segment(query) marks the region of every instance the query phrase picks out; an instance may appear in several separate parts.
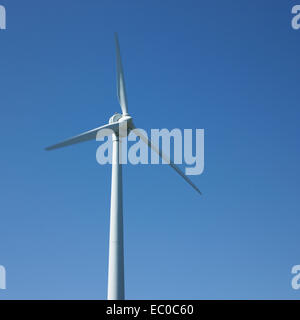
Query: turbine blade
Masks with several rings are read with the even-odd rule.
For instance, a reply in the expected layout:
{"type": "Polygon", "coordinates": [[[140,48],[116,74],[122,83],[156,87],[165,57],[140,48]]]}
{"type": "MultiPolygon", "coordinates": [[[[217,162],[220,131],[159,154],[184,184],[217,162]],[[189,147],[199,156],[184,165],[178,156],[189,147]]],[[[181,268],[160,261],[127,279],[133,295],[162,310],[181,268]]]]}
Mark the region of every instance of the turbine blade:
{"type": "Polygon", "coordinates": [[[127,104],[127,100],[125,84],[123,68],[121,58],[119,42],[117,33],[115,33],[116,53],[117,73],[117,94],[120,106],[121,106],[122,111],[123,115],[127,115],[128,113],[127,104]]]}
{"type": "Polygon", "coordinates": [[[119,124],[116,122],[114,123],[105,125],[88,131],[63,141],[57,144],[45,148],[45,150],[49,151],[55,149],[64,147],[82,142],[90,140],[96,139],[97,134],[100,130],[107,129],[116,130],[119,124]]]}
{"type": "Polygon", "coordinates": [[[149,147],[150,148],[156,152],[162,159],[169,163],[169,164],[185,181],[189,184],[201,195],[202,195],[201,191],[198,188],[179,167],[172,162],[167,155],[166,155],[156,146],[145,136],[141,133],[141,131],[134,127],[133,126],[134,132],[135,134],[136,132],[138,137],[139,136],[141,140],[145,142],[149,147]]]}

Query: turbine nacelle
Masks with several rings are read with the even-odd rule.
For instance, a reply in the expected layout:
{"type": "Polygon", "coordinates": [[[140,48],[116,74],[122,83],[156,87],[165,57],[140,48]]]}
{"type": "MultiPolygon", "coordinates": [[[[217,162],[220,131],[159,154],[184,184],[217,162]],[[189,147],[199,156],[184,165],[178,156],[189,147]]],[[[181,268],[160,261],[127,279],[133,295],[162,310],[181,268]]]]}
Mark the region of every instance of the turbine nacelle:
{"type": "Polygon", "coordinates": [[[119,113],[115,113],[109,120],[109,124],[113,124],[118,123],[118,125],[114,130],[114,131],[118,136],[122,137],[126,137],[134,127],[132,119],[132,117],[127,114],[125,115],[123,115],[119,113]]]}

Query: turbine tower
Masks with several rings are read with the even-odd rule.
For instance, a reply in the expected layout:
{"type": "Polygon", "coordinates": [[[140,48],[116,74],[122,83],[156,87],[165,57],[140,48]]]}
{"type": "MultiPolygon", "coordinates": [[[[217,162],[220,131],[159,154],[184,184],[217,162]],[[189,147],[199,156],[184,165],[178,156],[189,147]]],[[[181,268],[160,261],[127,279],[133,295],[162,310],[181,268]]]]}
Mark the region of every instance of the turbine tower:
{"type": "Polygon", "coordinates": [[[108,279],[108,283],[107,300],[121,300],[125,299],[124,280],[124,257],[123,234],[123,209],[122,180],[121,145],[122,138],[125,137],[132,131],[153,150],[196,190],[200,194],[202,193],[193,182],[158,148],[144,135],[133,125],[132,117],[128,114],[127,101],[123,69],[120,52],[120,48],[117,34],[115,32],[117,74],[117,94],[120,106],[123,114],[116,113],[109,119],[109,123],[76,136],[46,148],[47,151],[71,145],[90,140],[96,140],[102,133],[107,135],[108,130],[112,136],[112,167],[111,190],[110,225],[109,252],[108,279]]]}

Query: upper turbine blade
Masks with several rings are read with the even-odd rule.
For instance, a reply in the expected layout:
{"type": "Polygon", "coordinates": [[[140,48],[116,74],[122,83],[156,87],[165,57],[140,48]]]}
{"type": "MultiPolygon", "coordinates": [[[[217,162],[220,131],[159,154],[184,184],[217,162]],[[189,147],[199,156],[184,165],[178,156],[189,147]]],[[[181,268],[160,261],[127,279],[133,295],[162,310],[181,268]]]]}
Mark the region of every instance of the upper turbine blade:
{"type": "Polygon", "coordinates": [[[127,100],[125,84],[123,69],[121,58],[119,42],[117,33],[115,33],[116,53],[117,73],[117,92],[118,98],[122,111],[123,115],[127,115],[128,113],[127,104],[127,100]]]}
{"type": "Polygon", "coordinates": [[[202,195],[201,191],[198,188],[188,177],[182,170],[171,161],[167,155],[166,155],[148,139],[149,138],[145,136],[141,133],[142,132],[134,127],[133,126],[134,131],[140,138],[143,141],[153,150],[164,160],[169,163],[169,164],[184,180],[188,183],[201,195],[202,195]]]}
{"type": "Polygon", "coordinates": [[[113,130],[117,129],[117,128],[119,124],[116,122],[114,123],[105,125],[91,130],[63,141],[57,144],[45,148],[45,150],[49,151],[55,149],[60,148],[71,145],[90,140],[96,139],[97,134],[100,130],[105,129],[109,129],[113,130]]]}

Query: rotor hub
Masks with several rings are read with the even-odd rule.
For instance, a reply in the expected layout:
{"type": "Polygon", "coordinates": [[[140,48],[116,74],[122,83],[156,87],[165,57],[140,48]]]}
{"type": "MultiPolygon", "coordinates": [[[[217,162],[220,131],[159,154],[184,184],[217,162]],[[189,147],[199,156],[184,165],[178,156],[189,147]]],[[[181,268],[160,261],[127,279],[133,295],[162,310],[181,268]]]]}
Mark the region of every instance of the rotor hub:
{"type": "Polygon", "coordinates": [[[118,113],[115,113],[111,118],[110,116],[109,122],[110,124],[116,122],[118,122],[122,117],[122,115],[118,113]]]}
{"type": "Polygon", "coordinates": [[[110,124],[118,122],[119,124],[118,129],[115,130],[115,132],[118,136],[122,137],[126,137],[133,128],[133,124],[131,116],[127,115],[123,115],[118,113],[115,113],[111,118],[110,116],[109,122],[110,124]]]}

